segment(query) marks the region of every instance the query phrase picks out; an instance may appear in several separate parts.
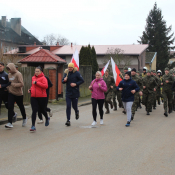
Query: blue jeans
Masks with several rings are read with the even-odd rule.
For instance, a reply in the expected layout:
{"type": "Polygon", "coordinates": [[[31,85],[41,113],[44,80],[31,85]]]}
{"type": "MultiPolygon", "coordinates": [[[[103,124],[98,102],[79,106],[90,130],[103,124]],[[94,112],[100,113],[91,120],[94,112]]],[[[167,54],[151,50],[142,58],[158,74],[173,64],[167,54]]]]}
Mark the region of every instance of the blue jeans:
{"type": "Polygon", "coordinates": [[[78,98],[72,98],[66,97],[66,102],[67,106],[66,110],[67,116],[67,120],[70,121],[71,111],[71,103],[72,101],[72,106],[75,111],[76,114],[78,111],[78,98]]]}

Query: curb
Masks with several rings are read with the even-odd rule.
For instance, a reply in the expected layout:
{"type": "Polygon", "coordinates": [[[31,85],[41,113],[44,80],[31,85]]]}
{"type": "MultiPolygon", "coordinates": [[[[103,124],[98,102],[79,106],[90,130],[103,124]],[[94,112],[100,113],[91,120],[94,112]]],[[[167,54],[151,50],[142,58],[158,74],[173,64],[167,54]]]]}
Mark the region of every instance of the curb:
{"type": "MultiPolygon", "coordinates": [[[[0,125],[2,125],[8,123],[8,118],[9,117],[0,119],[0,125]]],[[[89,102],[83,102],[85,103],[81,102],[83,103],[78,103],[78,107],[85,106],[91,104],[91,101],[87,101],[89,102]]],[[[22,120],[22,116],[17,116],[17,121],[18,121],[22,120]]]]}

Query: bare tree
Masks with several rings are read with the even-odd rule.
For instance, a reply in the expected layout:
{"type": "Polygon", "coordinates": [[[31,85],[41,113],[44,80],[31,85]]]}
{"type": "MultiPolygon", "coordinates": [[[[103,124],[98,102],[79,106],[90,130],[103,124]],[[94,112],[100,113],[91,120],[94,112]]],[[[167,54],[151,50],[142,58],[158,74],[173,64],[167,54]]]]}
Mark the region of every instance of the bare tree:
{"type": "Polygon", "coordinates": [[[45,36],[42,42],[46,44],[47,45],[56,45],[58,41],[59,45],[69,45],[70,43],[68,39],[58,34],[58,35],[51,33],[53,34],[49,34],[45,36]]]}
{"type": "MultiPolygon", "coordinates": [[[[105,59],[103,61],[104,66],[108,61],[112,57],[114,61],[118,67],[119,68],[125,67],[126,66],[130,66],[132,61],[132,58],[128,57],[129,56],[124,55],[124,51],[118,48],[108,48],[107,53],[106,51],[105,59]]],[[[110,69],[113,67],[110,65],[109,68],[110,69]]]]}

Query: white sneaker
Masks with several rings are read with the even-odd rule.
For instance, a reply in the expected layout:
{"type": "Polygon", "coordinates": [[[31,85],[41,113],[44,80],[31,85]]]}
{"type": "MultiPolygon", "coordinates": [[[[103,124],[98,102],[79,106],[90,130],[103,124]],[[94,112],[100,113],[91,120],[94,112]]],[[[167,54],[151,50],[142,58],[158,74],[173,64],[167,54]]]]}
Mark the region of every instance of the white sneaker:
{"type": "Polygon", "coordinates": [[[50,108],[49,116],[52,117],[53,115],[52,111],[51,110],[50,108]]]}
{"type": "Polygon", "coordinates": [[[43,120],[39,120],[37,123],[37,124],[41,124],[45,122],[43,120]]]}
{"type": "Polygon", "coordinates": [[[90,125],[94,126],[98,123],[96,121],[92,121],[94,122],[90,125]]]}
{"type": "Polygon", "coordinates": [[[28,120],[27,116],[26,119],[23,119],[22,127],[26,126],[27,122],[27,118],[28,120]]]}
{"type": "Polygon", "coordinates": [[[4,126],[7,128],[13,128],[13,125],[10,123],[9,123],[4,126]]]}
{"type": "Polygon", "coordinates": [[[101,125],[103,125],[103,119],[101,119],[100,122],[101,125]]]}

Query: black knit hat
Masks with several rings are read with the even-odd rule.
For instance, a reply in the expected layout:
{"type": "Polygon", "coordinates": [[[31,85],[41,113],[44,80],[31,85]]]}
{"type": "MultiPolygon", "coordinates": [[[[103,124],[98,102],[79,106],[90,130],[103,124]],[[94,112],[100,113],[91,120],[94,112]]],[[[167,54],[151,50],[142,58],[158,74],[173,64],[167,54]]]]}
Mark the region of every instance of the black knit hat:
{"type": "Polygon", "coordinates": [[[131,78],[131,72],[129,71],[128,70],[125,74],[129,75],[131,78]]]}
{"type": "Polygon", "coordinates": [[[136,69],[134,68],[130,71],[132,71],[136,72],[136,69]]]}

